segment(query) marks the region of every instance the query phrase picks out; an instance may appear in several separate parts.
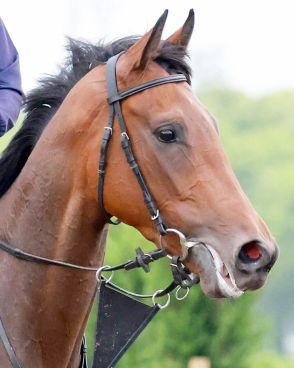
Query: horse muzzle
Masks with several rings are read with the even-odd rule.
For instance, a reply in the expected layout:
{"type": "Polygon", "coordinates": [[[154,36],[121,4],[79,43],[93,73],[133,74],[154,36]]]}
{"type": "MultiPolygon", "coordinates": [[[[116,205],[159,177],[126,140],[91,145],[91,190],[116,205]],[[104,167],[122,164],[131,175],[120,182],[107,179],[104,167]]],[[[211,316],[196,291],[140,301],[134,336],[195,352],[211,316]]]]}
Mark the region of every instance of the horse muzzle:
{"type": "Polygon", "coordinates": [[[247,290],[255,290],[261,287],[265,283],[268,273],[276,261],[278,254],[278,249],[275,244],[271,252],[266,248],[262,242],[256,241],[251,242],[242,246],[234,261],[226,264],[218,252],[211,246],[205,243],[200,242],[195,239],[193,246],[193,240],[189,240],[189,245],[188,256],[184,262],[191,272],[195,272],[200,278],[200,285],[205,294],[212,297],[221,298],[235,298],[240,296],[247,290]]]}

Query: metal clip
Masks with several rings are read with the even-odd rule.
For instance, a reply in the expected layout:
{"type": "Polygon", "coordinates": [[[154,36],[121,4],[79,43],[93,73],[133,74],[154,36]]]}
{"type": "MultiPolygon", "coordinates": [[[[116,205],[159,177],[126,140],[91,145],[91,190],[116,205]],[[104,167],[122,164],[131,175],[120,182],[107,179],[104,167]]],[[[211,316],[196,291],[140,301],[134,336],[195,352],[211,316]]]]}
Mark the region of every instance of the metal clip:
{"type": "Polygon", "coordinates": [[[156,305],[161,309],[163,309],[169,306],[170,302],[170,295],[168,292],[167,296],[167,300],[166,303],[162,305],[162,304],[157,303],[155,300],[158,295],[159,294],[165,290],[160,289],[162,290],[158,290],[154,293],[152,297],[152,301],[154,306],[156,305]]]}
{"type": "Polygon", "coordinates": [[[126,137],[127,140],[129,140],[129,136],[128,136],[127,132],[122,132],[121,135],[122,137],[126,137]]]}
{"type": "Polygon", "coordinates": [[[182,249],[181,261],[187,258],[188,254],[188,249],[186,236],[183,233],[176,229],[170,228],[169,228],[165,230],[167,231],[165,232],[170,233],[174,233],[177,235],[178,235],[182,249]]]}
{"type": "MultiPolygon", "coordinates": [[[[107,270],[111,269],[111,266],[106,265],[101,267],[97,270],[96,275],[96,279],[99,283],[101,280],[101,275],[103,271],[107,271],[107,270]]],[[[106,284],[109,283],[112,279],[114,274],[112,270],[110,277],[108,279],[107,278],[105,282],[106,284]]]]}
{"type": "Polygon", "coordinates": [[[187,288],[185,289],[180,286],[179,285],[176,289],[176,294],[175,292],[176,299],[180,301],[185,299],[188,295],[190,290],[190,288],[187,288]],[[181,294],[179,294],[181,290],[185,290],[185,293],[181,296],[179,295],[181,294]]]}
{"type": "Polygon", "coordinates": [[[157,208],[156,214],[153,216],[151,216],[151,220],[153,221],[157,219],[159,216],[159,211],[157,208]]]}

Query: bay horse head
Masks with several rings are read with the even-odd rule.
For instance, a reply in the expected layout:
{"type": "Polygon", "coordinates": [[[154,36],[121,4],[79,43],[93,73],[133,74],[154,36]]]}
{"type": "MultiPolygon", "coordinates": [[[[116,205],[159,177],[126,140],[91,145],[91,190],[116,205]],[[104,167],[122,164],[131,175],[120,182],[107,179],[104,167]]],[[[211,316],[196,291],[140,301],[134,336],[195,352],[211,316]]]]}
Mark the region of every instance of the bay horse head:
{"type": "MultiPolygon", "coordinates": [[[[277,246],[266,225],[252,206],[241,188],[225,154],[220,138],[216,121],[191,90],[189,70],[184,62],[184,58],[194,25],[194,14],[191,10],[184,25],[166,40],[160,40],[167,15],[166,11],[159,19],[154,27],[120,56],[116,66],[116,78],[119,91],[126,91],[132,87],[165,77],[170,74],[181,73],[185,74],[188,83],[172,83],[145,89],[121,101],[121,109],[135,156],[158,208],[168,228],[177,229],[186,236],[190,244],[198,244],[192,247],[184,263],[190,271],[200,276],[201,286],[205,293],[214,297],[229,297],[241,295],[243,291],[257,289],[263,285],[269,271],[277,258],[277,246]]],[[[121,134],[116,120],[113,133],[113,139],[108,155],[104,195],[104,206],[107,212],[118,217],[124,222],[136,228],[148,239],[164,247],[171,255],[182,255],[177,236],[169,235],[161,239],[145,206],[140,188],[126,161],[120,144],[121,134]]],[[[96,175],[92,173],[93,187],[96,182],[96,175]]]]}
{"type": "MultiPolygon", "coordinates": [[[[22,126],[0,158],[0,244],[0,272],[5,279],[0,288],[0,317],[22,366],[76,366],[80,359],[80,344],[98,284],[92,271],[102,266],[109,220],[111,215],[136,228],[148,239],[166,250],[169,255],[181,257],[187,270],[199,276],[203,291],[211,297],[233,297],[262,286],[277,257],[277,246],[266,225],[249,202],[232,170],[221,143],[216,121],[195,95],[191,87],[191,71],[185,60],[187,47],[194,27],[194,12],[190,11],[188,18],[181,28],[165,40],[161,40],[167,12],[162,15],[152,29],[142,37],[122,39],[107,45],[92,45],[71,40],[70,46],[71,56],[58,75],[45,78],[37,89],[30,93],[25,104],[27,115],[22,126]],[[58,260],[77,265],[78,271],[62,267],[45,267],[37,263],[26,263],[13,255],[25,252],[41,259],[58,260]],[[4,243],[14,246],[5,248],[4,243]]],[[[0,351],[0,365],[7,363],[7,354],[2,347],[0,351]]]]}
{"type": "MultiPolygon", "coordinates": [[[[45,79],[40,88],[32,92],[26,102],[27,116],[23,126],[13,139],[0,161],[0,206],[13,206],[15,219],[22,212],[16,208],[25,208],[28,213],[23,222],[9,219],[11,224],[2,224],[4,239],[18,245],[22,239],[29,244],[33,242],[32,214],[39,213],[46,229],[50,227],[54,238],[59,239],[59,226],[63,227],[63,244],[73,228],[65,218],[74,216],[71,203],[75,203],[76,211],[87,211],[87,215],[78,217],[83,230],[93,242],[107,222],[108,213],[139,230],[144,237],[165,248],[168,254],[182,256],[183,249],[176,234],[183,234],[191,247],[183,262],[189,271],[200,276],[202,288],[206,294],[215,297],[239,296],[243,291],[261,287],[277,257],[277,246],[265,223],[257,213],[242,190],[225,153],[220,139],[217,122],[196,97],[191,87],[191,71],[186,62],[187,48],[194,26],[194,14],[192,9],[184,25],[167,39],[161,40],[167,14],[166,10],[152,29],[141,38],[123,39],[104,47],[72,42],[72,59],[57,77],[45,79]],[[111,137],[105,153],[106,167],[98,174],[103,177],[103,187],[98,186],[97,168],[106,136],[111,137]],[[57,198],[59,205],[48,209],[44,198],[28,202],[28,187],[30,194],[57,198]],[[127,150],[132,150],[136,165],[127,161],[121,143],[129,141],[127,150]],[[141,189],[153,199],[148,211],[141,189]],[[140,167],[140,179],[133,174],[128,164],[140,167]],[[115,87],[115,94],[109,95],[109,79],[115,87]],[[153,223],[163,219],[161,232],[153,223]],[[115,60],[110,73],[107,65],[114,56],[115,60]],[[167,228],[177,230],[172,233],[163,234],[167,228]],[[118,101],[120,112],[112,108],[118,101]],[[110,128],[106,126],[109,119],[114,125],[110,128]],[[122,120],[126,127],[122,135],[122,120]],[[97,187],[100,206],[97,206],[97,187]],[[31,191],[38,186],[39,192],[31,191]],[[54,209],[54,214],[46,214],[54,209]]],[[[49,247],[51,240],[46,232],[42,241],[49,247]]],[[[77,224],[75,228],[76,238],[79,228],[77,224]]]]}

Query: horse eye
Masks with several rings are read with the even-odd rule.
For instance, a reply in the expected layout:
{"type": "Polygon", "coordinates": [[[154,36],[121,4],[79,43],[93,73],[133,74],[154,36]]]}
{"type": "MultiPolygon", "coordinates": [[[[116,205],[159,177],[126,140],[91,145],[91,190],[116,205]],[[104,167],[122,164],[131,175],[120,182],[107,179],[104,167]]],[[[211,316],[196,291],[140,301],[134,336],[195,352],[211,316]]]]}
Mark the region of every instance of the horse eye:
{"type": "Polygon", "coordinates": [[[158,139],[162,142],[168,143],[176,141],[177,137],[176,132],[174,130],[170,129],[162,129],[158,134],[158,139]]]}

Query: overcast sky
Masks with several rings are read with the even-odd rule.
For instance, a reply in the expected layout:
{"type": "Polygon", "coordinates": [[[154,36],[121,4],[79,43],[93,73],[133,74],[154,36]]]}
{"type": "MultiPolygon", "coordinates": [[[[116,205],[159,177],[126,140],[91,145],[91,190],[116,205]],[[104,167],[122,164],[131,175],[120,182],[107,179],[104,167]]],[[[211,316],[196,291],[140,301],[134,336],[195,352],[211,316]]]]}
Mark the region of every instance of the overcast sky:
{"type": "Polygon", "coordinates": [[[294,89],[294,0],[150,0],[146,1],[132,0],[61,0],[40,1],[35,0],[0,0],[0,15],[4,21],[20,53],[24,89],[27,91],[35,85],[37,79],[44,73],[54,72],[56,65],[61,61],[64,54],[64,35],[96,41],[102,38],[108,40],[132,34],[141,34],[152,27],[165,8],[170,9],[165,32],[166,37],[182,25],[190,8],[194,8],[196,15],[196,26],[190,46],[191,60],[194,72],[194,84],[197,88],[200,82],[214,84],[224,83],[252,94],[265,94],[281,89],[294,89]]]}

